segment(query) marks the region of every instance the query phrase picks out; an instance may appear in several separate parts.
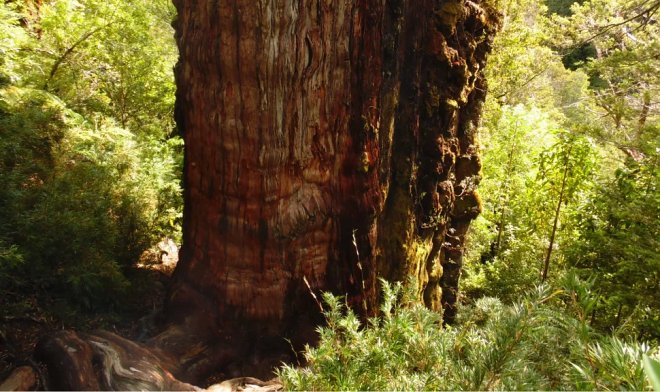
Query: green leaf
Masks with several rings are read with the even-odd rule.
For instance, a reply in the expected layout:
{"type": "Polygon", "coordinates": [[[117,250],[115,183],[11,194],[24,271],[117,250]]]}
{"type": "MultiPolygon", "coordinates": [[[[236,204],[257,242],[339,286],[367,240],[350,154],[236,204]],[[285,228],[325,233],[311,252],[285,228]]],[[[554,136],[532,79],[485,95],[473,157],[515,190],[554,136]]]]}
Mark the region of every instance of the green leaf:
{"type": "Polygon", "coordinates": [[[643,364],[645,371],[647,377],[651,383],[655,391],[660,391],[660,362],[656,361],[657,360],[652,359],[646,355],[644,355],[643,364]]]}

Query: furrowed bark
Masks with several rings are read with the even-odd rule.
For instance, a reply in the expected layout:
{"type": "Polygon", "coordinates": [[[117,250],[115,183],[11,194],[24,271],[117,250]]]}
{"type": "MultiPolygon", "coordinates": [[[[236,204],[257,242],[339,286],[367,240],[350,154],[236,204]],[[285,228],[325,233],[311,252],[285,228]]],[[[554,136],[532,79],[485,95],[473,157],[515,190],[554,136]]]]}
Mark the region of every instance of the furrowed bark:
{"type": "Polygon", "coordinates": [[[219,333],[252,354],[264,345],[275,351],[289,349],[284,337],[290,338],[296,350],[313,337],[313,329],[321,320],[310,292],[327,290],[346,296],[350,305],[364,315],[374,314],[378,300],[378,277],[405,281],[412,277],[421,300],[433,309],[445,308],[446,322],[453,320],[465,231],[480,209],[476,188],[481,168],[474,137],[486,89],[482,71],[498,23],[496,11],[472,1],[359,1],[241,2],[175,2],[178,10],[177,35],[181,56],[177,69],[177,120],[186,140],[184,238],[182,256],[169,302],[171,321],[189,317],[200,335],[219,333]]]}

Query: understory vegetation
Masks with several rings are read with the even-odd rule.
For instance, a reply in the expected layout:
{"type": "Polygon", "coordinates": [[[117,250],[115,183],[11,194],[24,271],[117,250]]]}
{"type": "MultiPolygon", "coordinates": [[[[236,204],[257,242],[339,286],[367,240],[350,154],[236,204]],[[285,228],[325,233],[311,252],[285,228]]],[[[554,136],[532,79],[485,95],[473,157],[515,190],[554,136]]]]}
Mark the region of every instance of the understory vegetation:
{"type": "Polygon", "coordinates": [[[401,285],[391,287],[384,282],[384,300],[379,317],[371,319],[363,326],[353,312],[343,305],[341,298],[325,295],[327,325],[319,329],[321,341],[318,347],[308,348],[305,354],[306,367],[300,369],[285,365],[278,373],[286,389],[299,390],[648,390],[651,384],[645,376],[642,364],[643,358],[660,359],[659,349],[629,338],[600,334],[590,324],[590,314],[597,301],[593,294],[591,283],[582,281],[574,274],[568,274],[562,279],[560,288],[554,289],[547,285],[537,286],[516,303],[508,305],[496,298],[484,297],[461,309],[457,326],[441,328],[441,316],[412,301],[413,295],[402,291],[401,285]]]}
{"type": "Polygon", "coordinates": [[[0,318],[52,318],[70,325],[77,315],[94,314],[107,318],[115,311],[124,310],[137,289],[131,280],[131,270],[143,253],[164,237],[178,238],[180,229],[181,200],[180,181],[182,140],[175,136],[173,118],[174,87],[172,69],[177,56],[170,24],[174,11],[168,1],[107,2],[55,0],[46,2],[6,1],[0,4],[0,298],[0,318]]]}

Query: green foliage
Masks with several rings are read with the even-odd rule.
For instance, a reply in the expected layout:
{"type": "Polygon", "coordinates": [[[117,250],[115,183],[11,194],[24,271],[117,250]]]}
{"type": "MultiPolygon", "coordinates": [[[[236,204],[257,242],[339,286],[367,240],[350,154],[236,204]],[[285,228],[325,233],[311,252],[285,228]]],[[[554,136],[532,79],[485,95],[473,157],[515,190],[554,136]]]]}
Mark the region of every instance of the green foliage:
{"type": "MultiPolygon", "coordinates": [[[[11,88],[2,95],[6,111],[0,120],[0,156],[2,188],[0,197],[5,207],[1,211],[5,241],[12,243],[9,255],[21,254],[25,257],[19,270],[16,261],[1,266],[14,274],[7,273],[3,287],[28,287],[32,285],[68,296],[71,301],[87,308],[114,301],[116,297],[103,294],[108,290],[121,293],[128,285],[121,271],[135,262],[141,253],[155,241],[158,232],[151,229],[160,214],[158,195],[161,189],[149,178],[152,174],[141,169],[140,150],[131,133],[107,123],[91,125],[56,98],[44,92],[11,88]]],[[[162,186],[166,188],[173,186],[161,176],[162,186]]]]}
{"type": "Polygon", "coordinates": [[[507,105],[500,108],[495,118],[488,117],[482,137],[484,166],[480,192],[483,200],[484,212],[474,223],[468,241],[466,258],[469,262],[462,288],[471,296],[485,295],[497,297],[507,302],[517,299],[521,291],[532,287],[538,282],[540,269],[539,250],[544,237],[537,227],[536,214],[532,214],[537,206],[531,197],[537,190],[536,180],[538,171],[535,158],[553,143],[553,137],[549,130],[557,126],[551,117],[539,108],[531,108],[521,105],[513,107],[507,105]]]}
{"type": "MultiPolygon", "coordinates": [[[[562,129],[557,114],[553,115],[539,108],[530,108],[520,105],[513,107],[506,105],[500,108],[496,122],[486,124],[484,131],[484,165],[483,178],[480,189],[484,202],[484,212],[473,225],[468,242],[466,277],[462,286],[470,297],[482,295],[495,296],[507,302],[515,300],[523,291],[531,289],[539,280],[543,266],[542,262],[548,248],[553,229],[553,221],[558,212],[560,220],[568,222],[559,230],[559,239],[572,235],[566,210],[556,210],[559,202],[563,206],[580,198],[585,182],[591,174],[595,159],[592,143],[578,132],[568,132],[562,129]]],[[[552,249],[557,247],[556,240],[552,249]]]]}
{"type": "Polygon", "coordinates": [[[600,126],[600,136],[618,144],[628,144],[636,139],[647,121],[653,118],[652,98],[660,81],[658,75],[660,43],[657,38],[660,31],[652,16],[657,8],[657,3],[640,0],[592,0],[573,5],[571,17],[554,16],[553,21],[555,33],[552,40],[570,55],[586,46],[593,48],[593,55],[583,58],[581,63],[577,63],[590,77],[594,102],[598,115],[592,116],[592,123],[600,126]]]}
{"type": "Polygon", "coordinates": [[[483,298],[461,311],[458,326],[443,329],[440,322],[440,316],[409,300],[399,286],[392,287],[385,285],[385,305],[380,316],[363,324],[335,297],[325,295],[327,325],[318,330],[321,338],[318,348],[306,348],[306,367],[298,369],[285,365],[278,372],[287,389],[300,390],[592,390],[649,389],[640,363],[643,355],[658,356],[658,351],[643,344],[600,335],[590,328],[588,321],[589,306],[594,302],[589,285],[570,274],[561,289],[550,290],[548,286],[538,287],[525,295],[521,302],[507,306],[493,298],[483,298]]]}
{"type": "Polygon", "coordinates": [[[0,87],[15,82],[17,78],[17,74],[21,64],[20,50],[27,45],[29,38],[25,30],[20,27],[19,22],[20,15],[12,5],[4,4],[0,6],[0,87]]]}
{"type": "MultiPolygon", "coordinates": [[[[648,338],[660,339],[660,303],[656,295],[660,279],[659,226],[660,206],[658,198],[658,172],[656,163],[631,161],[623,168],[617,171],[613,182],[602,184],[598,189],[598,195],[576,212],[575,218],[579,228],[577,237],[568,254],[570,263],[579,269],[583,275],[593,275],[596,279],[596,286],[604,297],[598,308],[598,323],[603,329],[627,327],[628,333],[637,332],[648,338]]],[[[657,161],[657,155],[647,158],[657,161]]]]}
{"type": "Polygon", "coordinates": [[[645,355],[643,365],[644,363],[644,368],[648,378],[652,385],[654,390],[656,391],[660,390],[660,362],[652,359],[645,355]]]}
{"type": "MultiPolygon", "coordinates": [[[[505,26],[495,41],[495,51],[489,59],[487,70],[491,93],[487,98],[480,138],[482,150],[483,170],[480,191],[484,207],[483,214],[472,225],[468,238],[465,275],[462,286],[468,297],[477,298],[481,295],[496,296],[509,304],[540,281],[548,248],[561,250],[574,229],[569,225],[571,212],[564,203],[579,203],[588,184],[596,155],[590,137],[585,133],[581,124],[588,117],[589,101],[584,99],[589,84],[585,72],[565,70],[559,55],[545,43],[551,35],[551,24],[542,1],[528,0],[524,2],[504,2],[505,26]],[[564,173],[567,168],[565,194],[561,193],[564,173]],[[556,216],[558,229],[553,229],[556,216]]],[[[562,252],[553,252],[552,265],[563,262],[562,252]]],[[[562,273],[551,267],[550,274],[556,273],[559,277],[562,273]]]]}
{"type": "Polygon", "coordinates": [[[583,182],[588,179],[592,172],[594,164],[593,147],[589,139],[584,137],[578,128],[570,131],[560,130],[556,135],[556,141],[553,145],[541,152],[538,158],[539,169],[537,181],[548,190],[548,198],[552,205],[558,199],[564,177],[566,178],[562,203],[567,203],[573,199],[579,191],[583,182]]]}
{"type": "Polygon", "coordinates": [[[573,2],[547,1],[548,13],[543,3],[527,0],[523,2],[504,2],[505,26],[495,43],[496,48],[487,69],[492,94],[488,97],[481,132],[483,170],[480,190],[485,211],[472,225],[468,238],[465,273],[462,283],[465,302],[473,302],[481,296],[496,296],[506,303],[512,303],[538,282],[545,258],[549,255],[549,278],[556,283],[572,267],[584,278],[593,278],[598,301],[590,317],[594,327],[601,331],[615,332],[618,336],[639,336],[656,340],[660,335],[657,296],[659,266],[657,177],[658,115],[656,93],[658,86],[658,28],[652,17],[658,2],[606,0],[589,0],[573,2]],[[583,47],[593,52],[571,63],[567,70],[561,62],[583,47]]]}
{"type": "Polygon", "coordinates": [[[594,113],[589,132],[600,142],[603,152],[609,159],[609,168],[595,182],[590,195],[574,212],[576,227],[574,238],[566,254],[569,263],[578,268],[582,276],[594,276],[596,287],[602,296],[595,313],[595,326],[621,334],[637,334],[650,339],[660,339],[660,320],[657,315],[660,308],[657,299],[659,262],[658,225],[659,209],[657,196],[658,176],[657,167],[660,130],[655,92],[660,84],[657,71],[660,45],[658,38],[659,28],[652,18],[658,7],[658,2],[606,0],[590,0],[574,6],[570,18],[555,18],[554,23],[567,32],[556,40],[566,47],[587,41],[599,54],[581,64],[591,80],[594,113]]]}
{"type": "Polygon", "coordinates": [[[582,4],[583,0],[548,0],[546,1],[549,12],[558,14],[564,16],[571,15],[571,5],[577,2],[582,4]]]}
{"type": "Polygon", "coordinates": [[[137,0],[128,3],[119,1],[101,2],[89,0],[72,3],[67,0],[57,0],[44,5],[40,11],[41,45],[52,55],[44,61],[43,74],[31,74],[35,83],[46,86],[49,91],[53,91],[76,110],[86,115],[101,114],[113,117],[124,128],[130,129],[138,135],[151,135],[161,137],[170,133],[173,126],[174,85],[172,81],[172,67],[176,58],[169,21],[173,19],[173,8],[169,2],[137,0]]]}
{"type": "Polygon", "coordinates": [[[0,3],[0,145],[0,295],[35,295],[46,306],[54,301],[67,314],[74,309],[89,311],[106,310],[117,306],[131,289],[127,273],[144,251],[165,236],[180,239],[181,193],[179,179],[181,164],[182,141],[179,137],[169,138],[173,128],[172,111],[174,96],[172,67],[177,55],[170,25],[174,7],[167,1],[108,2],[55,0],[39,4],[21,1],[0,3]]]}

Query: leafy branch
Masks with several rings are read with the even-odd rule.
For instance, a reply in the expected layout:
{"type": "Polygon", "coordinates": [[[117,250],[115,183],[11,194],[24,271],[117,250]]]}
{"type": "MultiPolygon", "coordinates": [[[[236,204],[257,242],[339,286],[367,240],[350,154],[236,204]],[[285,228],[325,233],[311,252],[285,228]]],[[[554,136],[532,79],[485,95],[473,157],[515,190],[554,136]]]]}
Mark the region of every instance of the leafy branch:
{"type": "Polygon", "coordinates": [[[115,21],[111,21],[104,25],[91,30],[84,34],[75,42],[70,47],[66,49],[60,57],[56,60],[51,69],[48,78],[44,84],[42,88],[47,91],[50,83],[54,77],[62,63],[73,53],[75,49],[94,35],[100,31],[107,28],[112,25],[115,21]]]}

